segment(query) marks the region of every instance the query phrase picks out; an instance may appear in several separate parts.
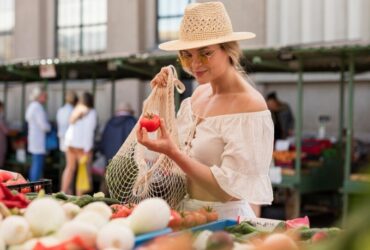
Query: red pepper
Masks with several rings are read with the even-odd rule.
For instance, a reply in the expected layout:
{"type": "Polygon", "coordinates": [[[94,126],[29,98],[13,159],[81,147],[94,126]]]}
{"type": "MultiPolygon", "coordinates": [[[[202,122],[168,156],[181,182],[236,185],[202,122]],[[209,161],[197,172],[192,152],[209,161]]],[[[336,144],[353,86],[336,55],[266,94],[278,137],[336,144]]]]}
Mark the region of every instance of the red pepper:
{"type": "Polygon", "coordinates": [[[88,247],[79,236],[76,236],[71,239],[63,242],[54,246],[45,247],[41,242],[37,242],[33,249],[31,250],[63,250],[74,249],[77,247],[78,249],[85,250],[94,250],[94,248],[88,247]]]}
{"type": "Polygon", "coordinates": [[[13,194],[11,192],[4,184],[0,183],[0,189],[3,191],[4,195],[4,199],[9,199],[13,197],[13,194]]]}
{"type": "Polygon", "coordinates": [[[0,202],[4,203],[8,208],[23,208],[27,207],[30,202],[25,196],[24,194],[19,193],[15,195],[11,193],[11,192],[6,186],[1,183],[0,184],[0,202]]]}

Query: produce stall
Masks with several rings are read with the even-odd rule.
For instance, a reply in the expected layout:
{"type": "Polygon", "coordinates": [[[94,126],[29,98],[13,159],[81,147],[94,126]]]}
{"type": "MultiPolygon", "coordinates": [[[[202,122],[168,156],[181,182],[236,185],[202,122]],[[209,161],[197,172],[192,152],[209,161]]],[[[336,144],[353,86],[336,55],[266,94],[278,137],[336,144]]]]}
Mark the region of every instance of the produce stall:
{"type": "MultiPolygon", "coordinates": [[[[331,44],[307,47],[301,46],[291,47],[254,49],[244,50],[245,60],[242,64],[249,73],[268,72],[287,72],[298,73],[297,84],[297,111],[296,116],[294,166],[292,169],[283,169],[280,182],[275,184],[276,187],[289,188],[295,192],[294,211],[294,218],[300,214],[300,199],[302,194],[328,190],[343,190],[344,206],[344,214],[347,214],[348,200],[348,195],[361,192],[368,186],[368,182],[350,177],[351,159],[351,141],[353,134],[353,97],[354,73],[369,72],[370,61],[369,57],[370,47],[368,43],[354,43],[352,44],[331,44]],[[323,158],[318,166],[302,161],[303,146],[302,133],[302,107],[304,79],[304,72],[318,73],[323,72],[340,72],[339,87],[340,93],[338,145],[335,146],[336,153],[323,158]],[[349,73],[348,84],[348,111],[346,123],[344,118],[345,108],[344,96],[346,83],[345,73],[349,73]],[[345,152],[345,169],[340,157],[345,152]],[[346,128],[345,141],[341,131],[346,128]],[[343,151],[343,141],[347,142],[343,151]]],[[[149,81],[162,66],[172,64],[178,66],[175,54],[152,53],[131,55],[127,54],[84,57],[73,59],[49,59],[25,61],[16,61],[6,64],[0,64],[0,82],[3,82],[4,90],[4,102],[7,103],[7,89],[12,84],[22,84],[21,108],[23,113],[25,106],[25,87],[27,83],[37,81],[44,82],[46,87],[51,84],[62,84],[62,96],[65,93],[68,79],[92,79],[92,93],[96,92],[97,79],[110,79],[112,84],[111,101],[111,111],[114,112],[115,86],[117,79],[134,78],[149,81]],[[54,67],[56,74],[52,77],[44,77],[40,72],[40,68],[47,66],[54,67]]],[[[178,68],[179,76],[183,81],[189,79],[186,73],[178,68]]],[[[53,162],[56,168],[60,169],[61,164],[53,162]]]]}
{"type": "MultiPolygon", "coordinates": [[[[152,198],[146,199],[136,204],[119,204],[117,200],[105,197],[100,193],[78,197],[67,195],[63,193],[45,193],[44,188],[37,192],[18,192],[0,183],[0,249],[23,250],[39,250],[74,249],[78,250],[117,249],[127,250],[132,249],[178,249],[269,249],[305,249],[338,236],[342,230],[338,228],[310,228],[308,217],[284,221],[240,217],[233,220],[218,220],[217,214],[207,207],[196,211],[178,211],[171,209],[165,201],[159,198],[152,198]]],[[[28,183],[29,187],[39,185],[39,183],[28,183]]]]}

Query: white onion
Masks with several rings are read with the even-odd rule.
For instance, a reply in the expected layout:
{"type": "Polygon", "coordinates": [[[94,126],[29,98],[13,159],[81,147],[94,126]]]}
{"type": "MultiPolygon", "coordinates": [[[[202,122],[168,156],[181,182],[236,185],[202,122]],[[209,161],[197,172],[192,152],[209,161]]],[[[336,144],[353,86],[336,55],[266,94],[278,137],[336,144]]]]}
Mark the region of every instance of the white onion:
{"type": "Polygon", "coordinates": [[[96,212],[101,215],[101,216],[107,220],[109,220],[112,215],[112,210],[106,203],[102,202],[94,202],[89,204],[84,207],[83,207],[82,211],[92,211],[96,212]]]}
{"type": "Polygon", "coordinates": [[[60,227],[60,226],[64,224],[66,220],[66,216],[64,211],[61,205],[55,200],[51,198],[41,198],[37,199],[30,203],[25,212],[24,216],[28,222],[30,226],[31,230],[35,236],[42,236],[57,231],[60,227]]]}
{"type": "Polygon", "coordinates": [[[4,241],[7,245],[11,245],[20,244],[27,240],[29,235],[30,229],[29,225],[25,218],[18,216],[13,215],[6,218],[2,223],[0,227],[0,235],[4,241]]]}
{"type": "Polygon", "coordinates": [[[169,222],[170,218],[170,208],[166,201],[160,198],[149,198],[139,203],[134,209],[130,217],[130,226],[136,235],[137,234],[145,233],[166,228],[169,222]],[[155,214],[153,213],[155,210],[155,214]]]}
{"type": "Polygon", "coordinates": [[[62,206],[65,212],[67,219],[69,220],[73,219],[76,215],[80,213],[81,209],[78,205],[77,205],[73,203],[69,202],[62,205],[62,206]]]}
{"type": "Polygon", "coordinates": [[[98,213],[93,211],[82,211],[84,212],[80,212],[73,220],[80,221],[93,225],[98,229],[99,229],[108,222],[108,219],[107,219],[103,217],[98,213]]]}
{"type": "Polygon", "coordinates": [[[108,248],[113,248],[121,250],[129,250],[133,249],[134,245],[135,237],[131,229],[127,228],[127,227],[116,224],[109,223],[103,227],[98,233],[97,238],[97,245],[99,249],[104,250],[108,248]]]}
{"type": "Polygon", "coordinates": [[[62,226],[58,232],[58,236],[63,240],[68,240],[74,237],[75,236],[77,236],[81,237],[82,241],[86,244],[91,247],[95,247],[96,237],[98,230],[94,225],[90,224],[80,221],[73,220],[66,223],[62,226]]]}

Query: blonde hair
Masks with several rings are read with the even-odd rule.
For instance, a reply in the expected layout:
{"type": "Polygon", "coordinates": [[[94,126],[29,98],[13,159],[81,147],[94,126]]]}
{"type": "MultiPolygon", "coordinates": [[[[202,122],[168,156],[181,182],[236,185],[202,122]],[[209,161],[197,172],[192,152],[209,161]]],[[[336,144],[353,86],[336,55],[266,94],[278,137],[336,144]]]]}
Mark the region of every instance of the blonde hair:
{"type": "Polygon", "coordinates": [[[221,49],[225,51],[228,55],[229,56],[229,60],[231,64],[238,72],[244,76],[248,75],[247,74],[244,69],[240,63],[240,61],[243,57],[243,54],[240,48],[240,47],[239,43],[235,41],[230,41],[232,42],[221,43],[220,45],[221,49]]]}

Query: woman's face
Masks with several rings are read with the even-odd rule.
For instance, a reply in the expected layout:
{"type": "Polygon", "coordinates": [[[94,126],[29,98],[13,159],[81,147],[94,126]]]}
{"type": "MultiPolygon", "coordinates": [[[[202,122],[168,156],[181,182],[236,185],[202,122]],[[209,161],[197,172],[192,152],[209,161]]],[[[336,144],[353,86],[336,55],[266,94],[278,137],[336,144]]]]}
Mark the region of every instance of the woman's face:
{"type": "Polygon", "coordinates": [[[212,45],[200,48],[185,50],[180,51],[180,59],[182,66],[192,74],[196,79],[199,84],[208,83],[222,75],[225,70],[231,65],[229,61],[229,57],[224,50],[223,51],[219,45],[212,45]]]}

